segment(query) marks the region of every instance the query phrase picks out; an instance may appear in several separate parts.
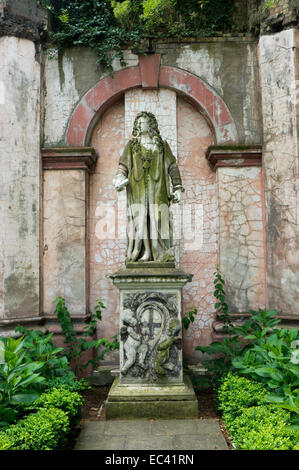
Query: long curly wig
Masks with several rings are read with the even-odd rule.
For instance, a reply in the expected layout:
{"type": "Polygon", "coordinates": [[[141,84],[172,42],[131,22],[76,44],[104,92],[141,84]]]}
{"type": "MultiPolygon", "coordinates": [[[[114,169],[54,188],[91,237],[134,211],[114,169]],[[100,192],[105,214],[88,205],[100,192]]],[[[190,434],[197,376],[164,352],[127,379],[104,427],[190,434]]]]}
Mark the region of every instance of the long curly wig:
{"type": "Polygon", "coordinates": [[[148,119],[149,125],[149,133],[150,135],[158,146],[162,149],[163,149],[163,142],[159,129],[157,120],[154,114],[150,112],[144,111],[142,111],[136,115],[134,122],[133,131],[132,130],[133,139],[132,143],[134,147],[139,149],[140,145],[139,138],[140,129],[139,128],[139,121],[141,117],[145,117],[148,119]]]}

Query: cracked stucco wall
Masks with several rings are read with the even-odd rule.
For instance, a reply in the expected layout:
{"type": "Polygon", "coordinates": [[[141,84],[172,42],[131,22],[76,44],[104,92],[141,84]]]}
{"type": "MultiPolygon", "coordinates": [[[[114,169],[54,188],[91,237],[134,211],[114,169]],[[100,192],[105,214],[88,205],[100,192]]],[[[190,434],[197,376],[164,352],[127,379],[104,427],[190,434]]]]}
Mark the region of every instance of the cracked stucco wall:
{"type": "Polygon", "coordinates": [[[264,235],[263,193],[261,168],[239,167],[241,168],[218,168],[217,175],[220,219],[219,224],[219,258],[220,270],[225,275],[227,299],[230,311],[235,312],[244,312],[254,309],[264,308],[266,303],[264,235]]]}
{"type": "Polygon", "coordinates": [[[181,68],[196,75],[216,90],[223,99],[230,111],[237,127],[239,142],[250,144],[254,144],[261,141],[261,122],[258,67],[257,50],[255,42],[242,38],[237,39],[223,40],[214,39],[206,40],[198,43],[184,44],[158,44],[157,51],[162,54],[162,64],[181,68]]]}
{"type": "Polygon", "coordinates": [[[264,159],[267,241],[267,274],[269,306],[285,314],[291,314],[298,313],[299,292],[298,287],[298,270],[299,262],[298,239],[298,137],[296,112],[298,108],[298,80],[296,83],[296,64],[298,68],[298,31],[291,29],[273,35],[261,37],[259,46],[264,138],[264,159]]]}
{"type": "Polygon", "coordinates": [[[43,313],[52,314],[54,309],[53,301],[60,295],[67,300],[67,308],[71,314],[86,314],[86,308],[86,240],[86,174],[84,170],[50,170],[44,172],[44,187],[43,210],[44,231],[43,248],[43,313]]]}
{"type": "Polygon", "coordinates": [[[0,319],[9,319],[17,317],[32,317],[39,314],[39,260],[40,162],[40,66],[35,57],[36,53],[34,43],[26,39],[20,39],[13,37],[0,37],[0,198],[1,217],[0,246],[0,319]]]}
{"type": "MultiPolygon", "coordinates": [[[[54,49],[50,49],[46,52],[45,59],[45,89],[44,87],[45,102],[44,146],[63,146],[64,142],[65,134],[70,117],[76,105],[83,95],[94,85],[100,80],[107,75],[96,63],[98,58],[94,51],[88,48],[71,48],[59,53],[54,49]]],[[[128,67],[138,65],[138,57],[130,52],[125,50],[124,55],[128,67]]],[[[113,64],[114,71],[121,69],[119,61],[115,60],[113,64]]]]}

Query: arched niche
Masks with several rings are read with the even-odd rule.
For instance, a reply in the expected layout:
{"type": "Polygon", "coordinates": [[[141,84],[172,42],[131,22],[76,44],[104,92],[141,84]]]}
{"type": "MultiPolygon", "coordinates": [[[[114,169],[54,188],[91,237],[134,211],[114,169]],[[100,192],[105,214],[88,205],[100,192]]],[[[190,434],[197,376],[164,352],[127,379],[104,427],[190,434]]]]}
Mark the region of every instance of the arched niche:
{"type": "MultiPolygon", "coordinates": [[[[211,169],[205,157],[206,148],[215,142],[215,134],[205,116],[179,93],[176,98],[177,144],[178,162],[185,190],[184,203],[187,208],[186,214],[181,212],[181,238],[175,240],[176,257],[182,269],[193,274],[193,281],[185,286],[183,293],[183,312],[197,307],[199,311],[196,322],[189,331],[185,333],[184,346],[187,356],[195,358],[195,345],[210,343],[212,331],[211,325],[214,320],[213,275],[217,261],[217,230],[218,217],[216,175],[211,169]],[[198,234],[200,246],[193,244],[194,229],[203,232],[198,234]],[[199,215],[195,226],[195,210],[199,215]],[[189,219],[192,226],[187,226],[189,219]]],[[[90,177],[89,227],[88,231],[89,253],[89,304],[91,309],[100,296],[107,307],[100,326],[100,336],[108,337],[118,330],[119,293],[107,277],[125,264],[126,241],[124,229],[125,225],[125,194],[115,192],[112,182],[118,167],[118,159],[127,139],[125,133],[125,100],[121,98],[109,107],[101,116],[93,128],[90,143],[100,155],[94,172],[90,177]],[[123,213],[119,215],[119,207],[123,213]]]]}

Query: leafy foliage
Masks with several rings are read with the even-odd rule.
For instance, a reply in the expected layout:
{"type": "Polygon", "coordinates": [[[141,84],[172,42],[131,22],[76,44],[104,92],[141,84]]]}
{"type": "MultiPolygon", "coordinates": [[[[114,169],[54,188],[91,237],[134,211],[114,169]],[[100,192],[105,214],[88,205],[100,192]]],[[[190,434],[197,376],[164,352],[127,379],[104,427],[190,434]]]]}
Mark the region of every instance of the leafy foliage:
{"type": "Polygon", "coordinates": [[[210,361],[206,361],[205,365],[216,374],[218,379],[230,371],[246,376],[255,381],[263,383],[272,394],[272,400],[275,393],[282,403],[288,401],[289,406],[296,407],[297,393],[299,385],[299,365],[293,362],[293,344],[298,341],[299,335],[298,329],[274,328],[281,320],[274,318],[276,311],[261,311],[252,313],[252,317],[241,326],[232,326],[229,332],[229,336],[225,337],[222,342],[215,342],[207,347],[197,347],[196,349],[216,356],[210,361]]]}
{"type": "Polygon", "coordinates": [[[66,413],[59,409],[53,408],[42,408],[37,413],[31,414],[14,425],[9,426],[5,431],[0,432],[0,450],[53,450],[58,448],[64,441],[69,430],[69,420],[66,413]]]}
{"type": "Polygon", "coordinates": [[[229,423],[227,427],[232,436],[237,449],[246,450],[292,450],[295,445],[298,441],[299,436],[298,432],[289,430],[289,414],[284,410],[279,410],[272,406],[258,406],[246,409],[234,420],[229,423]]]}
{"type": "Polygon", "coordinates": [[[185,329],[187,330],[192,322],[193,324],[195,320],[195,316],[198,312],[197,308],[194,308],[194,309],[188,312],[187,315],[182,318],[182,322],[185,329]]]}
{"type": "Polygon", "coordinates": [[[51,11],[53,19],[53,39],[56,46],[60,49],[71,46],[88,46],[92,48],[97,52],[100,64],[104,69],[112,70],[112,62],[114,58],[118,58],[123,62],[122,46],[126,44],[130,44],[135,48],[138,44],[140,39],[140,35],[137,28],[127,31],[119,24],[113,13],[109,0],[63,0],[59,1],[51,0],[44,0],[44,5],[51,11]]]}
{"type": "Polygon", "coordinates": [[[261,384],[250,380],[244,377],[241,377],[230,373],[224,377],[217,392],[218,408],[222,411],[226,424],[232,421],[241,414],[243,409],[263,404],[265,403],[265,398],[268,393],[266,388],[261,384]]]}
{"type": "Polygon", "coordinates": [[[252,334],[247,335],[244,339],[250,339],[252,342],[239,358],[234,358],[232,362],[233,367],[242,374],[265,383],[268,389],[280,391],[286,393],[290,393],[295,389],[299,387],[299,365],[291,363],[292,355],[292,350],[291,345],[295,339],[299,339],[299,333],[297,329],[278,329],[267,335],[262,331],[257,331],[252,334]]]}
{"type": "Polygon", "coordinates": [[[269,402],[279,404],[279,407],[287,409],[298,414],[299,374],[299,366],[294,345],[299,344],[299,329],[276,328],[281,321],[274,316],[278,313],[274,310],[268,310],[251,311],[251,316],[242,324],[233,324],[229,314],[225,300],[224,281],[217,267],[216,275],[214,296],[217,300],[215,307],[218,311],[218,316],[224,321],[226,335],[222,341],[216,341],[207,346],[199,346],[195,348],[212,356],[210,360],[204,361],[205,366],[212,372],[214,385],[218,386],[221,379],[230,371],[246,377],[256,382],[261,382],[271,394],[268,398],[269,402]]]}
{"type": "Polygon", "coordinates": [[[246,378],[229,373],[222,381],[217,393],[219,405],[218,406],[223,413],[223,419],[228,430],[237,449],[246,450],[286,450],[295,449],[298,442],[299,434],[298,430],[294,429],[290,426],[292,422],[290,413],[284,410],[279,409],[275,406],[266,404],[268,393],[266,386],[246,378]]]}
{"type": "Polygon", "coordinates": [[[227,309],[227,305],[225,301],[224,280],[217,268],[214,295],[218,301],[215,305],[224,315],[220,316],[224,322],[227,335],[222,341],[216,341],[207,346],[199,346],[195,348],[212,356],[211,360],[204,362],[206,366],[213,374],[214,383],[217,387],[222,378],[230,371],[246,377],[256,382],[262,383],[271,394],[268,394],[268,402],[273,403],[294,413],[299,413],[299,361],[294,359],[294,345],[298,344],[299,336],[299,329],[274,328],[281,322],[275,316],[277,312],[273,310],[268,310],[251,311],[251,317],[242,324],[233,324],[227,309]]]}
{"type": "Polygon", "coordinates": [[[96,340],[89,339],[96,333],[96,328],[97,320],[102,320],[102,309],[106,309],[104,305],[99,299],[94,309],[95,313],[91,317],[90,323],[84,329],[84,333],[79,337],[78,337],[73,325],[72,320],[66,306],[65,301],[62,297],[57,297],[55,301],[56,305],[55,312],[62,328],[62,331],[65,337],[65,343],[67,346],[65,353],[69,360],[70,361],[74,361],[76,365],[76,371],[80,369],[79,360],[83,353],[86,351],[100,348],[100,350],[95,358],[88,361],[81,367],[86,367],[90,364],[96,366],[104,357],[108,352],[119,349],[118,335],[114,335],[110,340],[103,338],[96,340]]]}
{"type": "Polygon", "coordinates": [[[276,404],[276,407],[283,408],[295,413],[297,413],[297,417],[292,420],[298,425],[299,411],[299,388],[293,389],[295,390],[290,390],[289,387],[285,387],[281,392],[271,393],[267,396],[266,400],[270,403],[276,404]]]}
{"type": "Polygon", "coordinates": [[[43,366],[40,371],[41,375],[47,379],[50,379],[59,376],[63,376],[69,369],[67,357],[63,354],[63,348],[57,348],[52,341],[53,333],[49,334],[45,334],[43,331],[35,330],[30,330],[22,326],[16,326],[15,331],[22,334],[24,338],[23,347],[27,360],[36,361],[43,363],[43,366]]]}
{"type": "Polygon", "coordinates": [[[85,380],[78,381],[69,368],[67,358],[61,355],[63,348],[56,348],[51,340],[52,336],[39,331],[32,331],[17,326],[16,331],[25,335],[17,339],[11,338],[0,338],[2,356],[0,366],[0,426],[4,431],[0,432],[0,450],[7,450],[49,450],[58,448],[63,442],[71,426],[75,425],[80,417],[82,404],[82,397],[69,389],[80,390],[89,388],[85,380]],[[53,386],[54,383],[62,388],[42,393],[45,388],[53,386]]]}
{"type": "Polygon", "coordinates": [[[81,410],[83,402],[81,395],[79,393],[70,391],[65,389],[56,389],[54,388],[48,392],[44,393],[31,405],[30,409],[49,408],[56,408],[60,409],[66,413],[70,420],[71,425],[74,426],[78,421],[81,416],[81,410]]]}
{"type": "Polygon", "coordinates": [[[217,318],[221,321],[223,321],[225,325],[226,330],[228,326],[232,326],[231,319],[228,313],[228,304],[226,303],[225,282],[221,274],[218,265],[214,273],[215,277],[214,284],[214,296],[216,299],[216,303],[214,304],[216,312],[218,313],[217,318]]]}
{"type": "Polygon", "coordinates": [[[82,379],[78,380],[74,373],[70,370],[66,372],[62,376],[55,377],[47,380],[46,385],[46,390],[49,390],[53,388],[65,390],[68,390],[72,392],[81,392],[86,390],[90,388],[90,387],[86,379],[82,379]]]}
{"type": "Polygon", "coordinates": [[[279,2],[279,0],[266,0],[265,2],[264,0],[263,11],[264,11],[268,9],[274,8],[279,2]]]}
{"type": "Polygon", "coordinates": [[[35,362],[31,361],[26,354],[24,347],[25,339],[22,337],[18,339],[8,338],[0,338],[0,340],[4,345],[4,361],[0,366],[0,425],[4,426],[16,419],[18,409],[25,404],[31,403],[39,397],[41,384],[45,379],[41,374],[41,370],[43,366],[43,362],[35,362]]]}
{"type": "Polygon", "coordinates": [[[233,0],[191,0],[187,2],[182,0],[63,0],[42,0],[43,5],[52,13],[53,39],[55,45],[60,49],[70,46],[90,46],[98,53],[100,65],[112,72],[112,60],[117,57],[124,64],[122,48],[129,47],[137,50],[142,45],[142,41],[170,37],[174,37],[180,39],[186,37],[212,36],[222,31],[231,31],[232,27],[233,0]]]}
{"type": "Polygon", "coordinates": [[[147,31],[161,27],[167,25],[169,18],[175,17],[176,0],[144,0],[143,3],[143,13],[140,18],[144,21],[147,31]]]}

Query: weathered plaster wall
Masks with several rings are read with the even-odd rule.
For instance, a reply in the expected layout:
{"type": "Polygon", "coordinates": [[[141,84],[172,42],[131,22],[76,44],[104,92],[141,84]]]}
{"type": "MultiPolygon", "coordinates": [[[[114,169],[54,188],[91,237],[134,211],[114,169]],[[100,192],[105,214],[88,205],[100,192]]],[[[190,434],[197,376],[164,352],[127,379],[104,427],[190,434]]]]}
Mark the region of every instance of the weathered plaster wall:
{"type": "MultiPolygon", "coordinates": [[[[208,146],[214,144],[212,133],[205,119],[185,100],[178,98],[177,103],[178,143],[178,162],[185,191],[183,195],[183,202],[180,206],[181,212],[181,221],[180,230],[177,234],[180,238],[175,240],[176,244],[176,257],[181,268],[188,273],[193,274],[192,282],[187,284],[183,290],[183,314],[196,307],[199,311],[191,329],[184,332],[184,354],[192,360],[196,360],[202,354],[194,350],[195,346],[209,344],[212,339],[212,325],[214,318],[214,293],[213,275],[217,262],[218,236],[218,207],[216,183],[216,175],[210,168],[205,157],[205,152],[208,146]]],[[[176,211],[179,207],[173,206],[176,211]]]]}
{"type": "MultiPolygon", "coordinates": [[[[117,171],[119,156],[125,144],[125,118],[124,103],[122,99],[107,110],[95,128],[92,139],[92,144],[99,153],[99,157],[94,174],[90,175],[89,236],[88,234],[89,256],[89,305],[91,309],[96,305],[96,299],[101,298],[107,309],[103,311],[102,320],[99,325],[99,337],[109,337],[115,334],[119,328],[119,294],[118,290],[107,277],[117,271],[120,266],[124,265],[126,253],[126,236],[125,231],[126,218],[125,213],[126,207],[125,192],[117,193],[114,188],[112,181],[117,171]],[[119,214],[119,208],[123,210],[123,214],[119,214]],[[119,224],[122,220],[122,230],[119,224]]],[[[113,356],[109,355],[108,360],[112,360],[113,356]]]]}
{"type": "MultiPolygon", "coordinates": [[[[89,48],[71,48],[60,53],[53,49],[47,51],[45,59],[45,111],[44,146],[63,146],[65,142],[65,134],[68,122],[75,106],[82,96],[94,85],[100,80],[107,75],[96,63],[98,58],[96,54],[89,48]]],[[[138,64],[138,57],[132,54],[128,51],[125,51],[125,57],[128,67],[133,66],[138,64]]],[[[114,62],[114,71],[120,70],[120,65],[116,59],[114,62]]]]}
{"type": "Polygon", "coordinates": [[[0,198],[1,215],[0,248],[0,319],[20,317],[32,317],[39,314],[39,255],[40,167],[40,66],[35,57],[35,45],[27,39],[18,39],[14,37],[0,37],[0,198]]]}
{"type": "Polygon", "coordinates": [[[298,67],[298,41],[296,46],[296,42],[299,32],[291,29],[273,35],[265,36],[260,39],[259,45],[264,137],[264,156],[267,238],[267,260],[268,300],[270,306],[285,314],[294,314],[298,308],[298,267],[299,263],[298,250],[298,143],[297,122],[298,82],[296,82],[296,63],[298,67]]]}
{"type": "MultiPolygon", "coordinates": [[[[255,42],[242,38],[217,38],[188,44],[180,43],[157,43],[157,52],[162,53],[161,64],[181,68],[197,75],[211,87],[217,91],[227,105],[237,126],[239,142],[248,143],[256,143],[261,141],[261,122],[257,47],[255,42]]],[[[81,97],[106,74],[96,65],[97,57],[94,52],[87,48],[70,48],[59,54],[54,50],[48,50],[45,65],[45,137],[44,144],[48,146],[63,145],[65,138],[65,134],[70,114],[81,97]]],[[[125,51],[126,67],[138,66],[138,57],[129,51],[125,51]]],[[[115,60],[114,65],[115,71],[121,68],[119,62],[115,60]]]]}
{"type": "Polygon", "coordinates": [[[43,219],[43,313],[52,314],[54,309],[53,301],[59,296],[66,298],[68,310],[72,314],[86,314],[86,285],[87,281],[86,274],[86,209],[88,199],[86,193],[86,170],[50,170],[44,172],[43,219]]]}
{"type": "Polygon", "coordinates": [[[252,309],[257,309],[265,307],[266,301],[265,295],[266,291],[265,280],[265,255],[264,238],[263,189],[261,168],[239,167],[241,168],[218,168],[217,173],[220,218],[219,222],[219,260],[220,270],[225,277],[227,298],[230,312],[246,312],[252,309]]]}
{"type": "Polygon", "coordinates": [[[228,107],[237,126],[239,142],[250,144],[261,142],[261,117],[259,99],[259,83],[257,53],[256,43],[242,38],[235,39],[231,38],[225,41],[216,39],[207,40],[198,43],[182,44],[176,43],[158,44],[156,51],[162,53],[162,64],[181,68],[195,74],[218,92],[228,107]]]}

